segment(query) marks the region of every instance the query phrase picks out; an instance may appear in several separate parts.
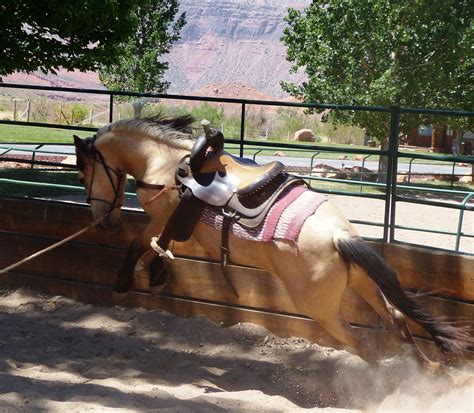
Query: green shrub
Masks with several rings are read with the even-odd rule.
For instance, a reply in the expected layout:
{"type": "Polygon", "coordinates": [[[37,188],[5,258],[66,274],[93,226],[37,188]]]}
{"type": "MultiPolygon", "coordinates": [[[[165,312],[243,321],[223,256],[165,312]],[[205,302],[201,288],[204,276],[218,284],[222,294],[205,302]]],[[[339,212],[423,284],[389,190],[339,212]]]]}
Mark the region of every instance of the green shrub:
{"type": "Polygon", "coordinates": [[[198,107],[196,107],[191,110],[191,114],[196,120],[200,122],[201,120],[206,119],[211,122],[211,125],[218,127],[222,124],[224,112],[222,107],[213,106],[206,102],[198,107]]]}
{"type": "Polygon", "coordinates": [[[72,118],[74,124],[80,123],[89,117],[90,110],[91,109],[86,106],[78,103],[74,103],[71,107],[71,120],[72,118]]]}

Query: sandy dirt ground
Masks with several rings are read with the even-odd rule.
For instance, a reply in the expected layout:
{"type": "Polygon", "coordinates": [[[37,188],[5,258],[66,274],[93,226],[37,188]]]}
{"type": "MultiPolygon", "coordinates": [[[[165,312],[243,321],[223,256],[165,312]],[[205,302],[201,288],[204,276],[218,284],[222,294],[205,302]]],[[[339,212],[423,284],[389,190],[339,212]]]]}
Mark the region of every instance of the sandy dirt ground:
{"type": "Polygon", "coordinates": [[[419,372],[411,361],[400,357],[383,360],[378,368],[370,367],[359,358],[346,352],[321,347],[299,338],[277,338],[261,327],[244,323],[226,329],[201,317],[185,319],[156,310],[132,309],[86,305],[63,297],[42,295],[25,289],[0,293],[0,412],[183,412],[353,412],[472,412],[474,408],[474,370],[472,364],[449,370],[449,377],[435,377],[419,372]]]}

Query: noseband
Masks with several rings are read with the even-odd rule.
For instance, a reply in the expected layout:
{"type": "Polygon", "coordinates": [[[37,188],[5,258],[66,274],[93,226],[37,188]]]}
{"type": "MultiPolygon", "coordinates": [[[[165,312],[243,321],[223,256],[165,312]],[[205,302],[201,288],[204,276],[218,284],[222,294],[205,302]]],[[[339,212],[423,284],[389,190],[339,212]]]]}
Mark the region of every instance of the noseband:
{"type": "Polygon", "coordinates": [[[113,210],[122,206],[122,203],[118,204],[117,205],[117,201],[120,195],[120,183],[124,174],[118,172],[111,167],[106,163],[105,159],[99,150],[95,146],[96,134],[92,139],[90,150],[90,154],[92,155],[94,160],[91,178],[87,200],[87,203],[91,204],[91,201],[97,201],[105,203],[109,205],[109,209],[106,215],[109,215],[113,210]],[[91,196],[94,179],[96,168],[97,162],[103,165],[105,171],[114,193],[114,198],[112,202],[104,199],[91,196]],[[112,174],[114,174],[117,178],[117,183],[115,184],[112,174]]]}

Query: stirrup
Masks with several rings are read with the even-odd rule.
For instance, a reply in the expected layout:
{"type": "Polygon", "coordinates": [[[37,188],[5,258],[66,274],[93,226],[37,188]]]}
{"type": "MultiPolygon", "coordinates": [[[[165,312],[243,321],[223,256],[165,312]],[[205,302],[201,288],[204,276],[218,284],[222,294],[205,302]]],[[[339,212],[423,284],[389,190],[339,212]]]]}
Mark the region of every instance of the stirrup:
{"type": "Polygon", "coordinates": [[[166,251],[161,247],[158,244],[159,237],[152,237],[151,240],[150,245],[158,254],[162,259],[168,262],[174,260],[174,256],[170,250],[166,250],[166,251]]]}

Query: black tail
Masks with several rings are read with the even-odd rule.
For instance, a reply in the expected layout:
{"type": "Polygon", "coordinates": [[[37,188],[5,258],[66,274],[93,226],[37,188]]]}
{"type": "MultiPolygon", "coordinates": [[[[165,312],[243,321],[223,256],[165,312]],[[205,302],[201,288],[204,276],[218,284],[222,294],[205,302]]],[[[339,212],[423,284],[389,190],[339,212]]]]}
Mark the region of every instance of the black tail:
{"type": "Polygon", "coordinates": [[[396,274],[383,260],[362,238],[353,236],[346,238],[339,238],[335,240],[335,246],[339,253],[347,264],[355,264],[364,269],[368,275],[376,284],[389,301],[399,310],[404,314],[422,326],[433,338],[436,344],[444,354],[449,354],[461,353],[469,346],[474,344],[474,340],[467,332],[444,321],[440,318],[435,317],[422,307],[404,290],[399,281],[396,274]]]}

